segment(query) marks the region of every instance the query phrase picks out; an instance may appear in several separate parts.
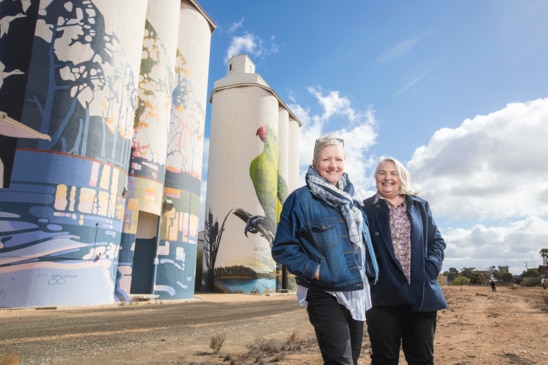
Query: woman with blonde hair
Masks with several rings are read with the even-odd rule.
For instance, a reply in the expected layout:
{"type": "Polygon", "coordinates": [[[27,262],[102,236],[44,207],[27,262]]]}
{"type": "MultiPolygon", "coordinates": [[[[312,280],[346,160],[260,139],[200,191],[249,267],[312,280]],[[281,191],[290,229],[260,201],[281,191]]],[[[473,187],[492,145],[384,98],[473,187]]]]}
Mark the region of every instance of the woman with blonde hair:
{"type": "Polygon", "coordinates": [[[284,203],[272,248],[272,257],[295,275],[297,284],[297,298],[302,306],[306,308],[310,322],[314,327],[318,343],[325,365],[357,365],[361,350],[366,312],[371,306],[369,284],[376,281],[376,265],[365,215],[359,206],[362,202],[354,196],[354,188],[344,170],[343,140],[332,137],[323,137],[316,140],[312,163],[306,174],[306,185],[292,192],[284,203]]]}

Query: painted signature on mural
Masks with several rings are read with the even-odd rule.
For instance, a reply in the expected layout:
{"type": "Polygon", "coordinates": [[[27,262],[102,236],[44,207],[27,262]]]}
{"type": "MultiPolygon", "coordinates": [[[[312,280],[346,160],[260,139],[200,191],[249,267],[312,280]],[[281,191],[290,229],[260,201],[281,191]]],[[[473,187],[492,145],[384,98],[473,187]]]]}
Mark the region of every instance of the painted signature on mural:
{"type": "Polygon", "coordinates": [[[77,277],[77,275],[59,274],[52,274],[51,278],[48,280],[48,284],[53,286],[54,285],[64,285],[66,281],[66,279],[72,279],[77,277]]]}

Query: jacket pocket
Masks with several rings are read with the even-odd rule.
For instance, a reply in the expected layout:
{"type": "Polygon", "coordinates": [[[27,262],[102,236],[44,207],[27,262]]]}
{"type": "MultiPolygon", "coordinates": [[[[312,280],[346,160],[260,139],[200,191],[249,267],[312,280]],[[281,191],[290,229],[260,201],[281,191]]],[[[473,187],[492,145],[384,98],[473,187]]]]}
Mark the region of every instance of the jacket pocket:
{"type": "Polygon", "coordinates": [[[439,273],[438,268],[437,270],[437,265],[427,258],[426,259],[425,261],[426,265],[426,278],[428,282],[432,283],[436,281],[437,281],[439,273]]]}
{"type": "Polygon", "coordinates": [[[338,236],[337,231],[336,222],[329,220],[318,222],[311,226],[311,234],[313,242],[322,252],[324,250],[338,243],[338,236]]]}

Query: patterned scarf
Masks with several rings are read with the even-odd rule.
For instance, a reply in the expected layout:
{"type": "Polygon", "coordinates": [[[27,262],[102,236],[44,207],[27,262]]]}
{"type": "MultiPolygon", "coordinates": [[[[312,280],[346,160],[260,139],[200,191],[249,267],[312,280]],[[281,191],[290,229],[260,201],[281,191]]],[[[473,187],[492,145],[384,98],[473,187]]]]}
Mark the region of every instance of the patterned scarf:
{"type": "MultiPolygon", "coordinates": [[[[353,250],[357,258],[360,257],[360,252],[363,245],[362,239],[363,217],[361,212],[354,203],[354,199],[359,204],[360,199],[356,196],[353,197],[354,189],[352,183],[348,180],[348,175],[344,172],[336,186],[328,182],[310,165],[306,174],[306,182],[312,194],[320,199],[330,206],[334,207],[343,215],[349,234],[350,241],[352,242],[353,250]]],[[[359,265],[362,266],[362,260],[358,260],[359,265]]]]}

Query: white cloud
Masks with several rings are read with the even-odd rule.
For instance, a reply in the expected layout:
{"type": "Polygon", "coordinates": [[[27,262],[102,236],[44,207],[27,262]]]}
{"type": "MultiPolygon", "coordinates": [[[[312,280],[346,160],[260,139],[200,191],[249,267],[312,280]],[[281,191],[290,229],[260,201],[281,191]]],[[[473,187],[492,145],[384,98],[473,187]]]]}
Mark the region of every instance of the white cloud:
{"type": "Polygon", "coordinates": [[[447,243],[446,256],[444,263],[444,270],[454,267],[460,270],[465,267],[469,268],[486,269],[490,266],[509,266],[512,273],[519,274],[527,268],[537,267],[543,262],[539,252],[541,248],[546,247],[545,239],[548,235],[548,220],[537,217],[533,217],[514,222],[505,226],[495,227],[487,227],[479,224],[469,229],[454,229],[444,233],[444,237],[447,243]]]}
{"type": "Polygon", "coordinates": [[[350,122],[353,122],[356,118],[356,114],[352,107],[349,99],[340,96],[338,91],[331,91],[324,96],[322,89],[318,87],[309,87],[308,91],[316,98],[323,109],[323,113],[320,117],[322,121],[328,121],[331,117],[335,115],[339,115],[347,117],[350,122]]]}
{"type": "Polygon", "coordinates": [[[457,129],[442,129],[436,132],[427,145],[417,149],[408,165],[411,174],[429,199],[435,203],[437,213],[444,216],[456,218],[467,218],[472,217],[479,220],[525,217],[548,214],[548,171],[545,167],[548,154],[548,99],[540,99],[531,102],[510,104],[500,111],[466,120],[457,129]]]}
{"type": "Polygon", "coordinates": [[[471,267],[484,268],[495,265],[510,265],[512,273],[521,273],[525,268],[525,262],[540,261],[539,249],[548,246],[546,239],[548,235],[548,172],[545,159],[548,154],[548,99],[540,99],[529,102],[509,104],[499,111],[465,120],[457,129],[440,129],[433,135],[428,144],[417,149],[408,165],[412,177],[422,190],[422,194],[430,203],[448,246],[444,268],[453,267],[471,267]]]}
{"type": "Polygon", "coordinates": [[[225,58],[225,62],[229,60],[233,56],[241,54],[247,54],[253,56],[261,55],[259,50],[258,52],[258,48],[257,41],[255,35],[248,33],[241,36],[237,36],[233,37],[225,58]]]}
{"type": "Polygon", "coordinates": [[[269,55],[278,53],[280,46],[277,44],[275,36],[270,36],[269,40],[265,41],[255,34],[245,31],[241,34],[236,34],[238,30],[243,29],[244,18],[242,18],[239,22],[231,24],[228,28],[228,33],[232,35],[232,38],[224,59],[225,64],[231,57],[242,54],[246,54],[252,58],[263,58],[269,55]]]}
{"type": "Polygon", "coordinates": [[[368,186],[366,171],[370,171],[375,162],[372,156],[365,153],[376,141],[377,136],[376,127],[377,123],[373,110],[359,111],[355,110],[349,99],[343,96],[337,91],[324,92],[320,87],[311,87],[307,90],[315,97],[322,110],[316,113],[296,103],[289,105],[290,109],[296,114],[303,124],[301,129],[300,154],[301,180],[304,185],[304,175],[307,168],[311,163],[315,139],[328,134],[341,138],[345,141],[345,169],[358,192],[364,194],[368,186]],[[339,126],[345,126],[342,130],[339,126]]]}
{"type": "Polygon", "coordinates": [[[244,18],[242,17],[239,21],[228,25],[227,28],[227,32],[230,34],[232,34],[242,27],[244,22],[244,18]]]}

